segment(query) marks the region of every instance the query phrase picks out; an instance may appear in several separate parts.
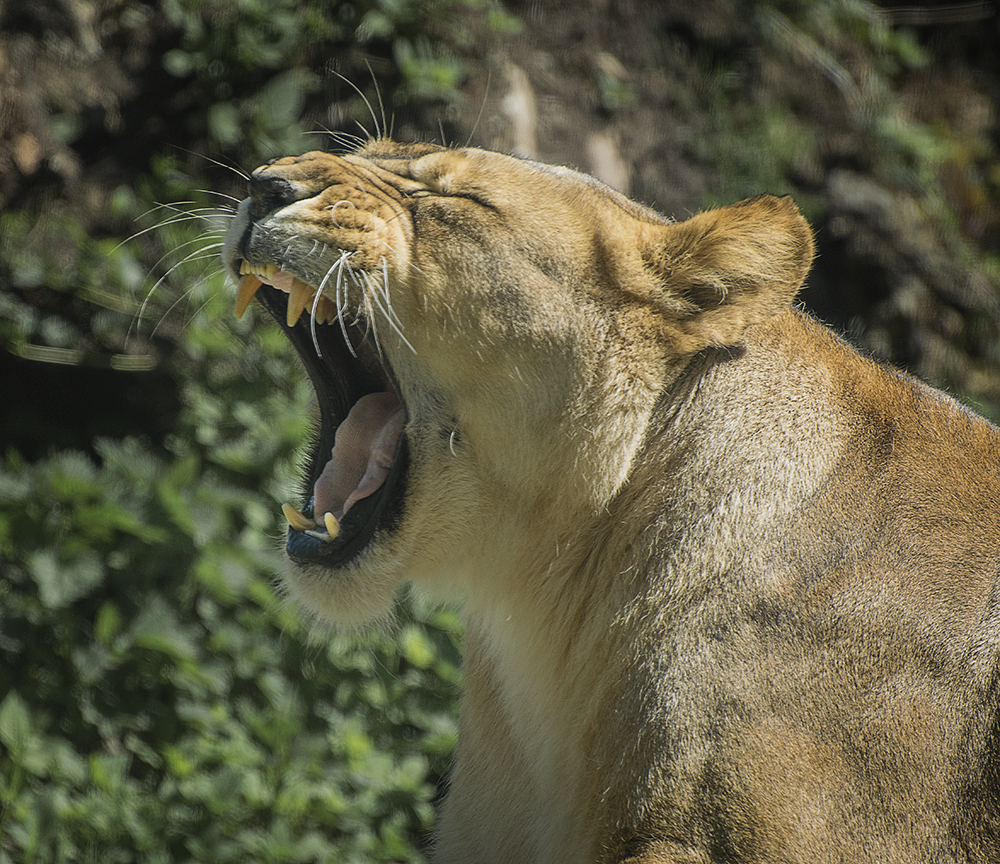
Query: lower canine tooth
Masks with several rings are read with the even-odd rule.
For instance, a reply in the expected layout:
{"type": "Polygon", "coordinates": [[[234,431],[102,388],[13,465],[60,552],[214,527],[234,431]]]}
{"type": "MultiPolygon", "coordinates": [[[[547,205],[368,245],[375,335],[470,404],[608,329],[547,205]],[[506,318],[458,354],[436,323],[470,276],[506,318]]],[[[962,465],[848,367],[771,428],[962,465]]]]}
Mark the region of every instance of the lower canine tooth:
{"type": "Polygon", "coordinates": [[[291,505],[286,503],[282,505],[282,512],[291,527],[298,531],[304,531],[314,529],[314,523],[306,517],[299,511],[291,505]]]}
{"type": "Polygon", "coordinates": [[[324,516],[324,523],[331,540],[335,539],[338,535],[340,530],[340,524],[336,517],[328,511],[324,516]]]}
{"type": "Polygon", "coordinates": [[[316,306],[316,311],[315,316],[317,323],[330,323],[335,321],[337,314],[336,307],[333,301],[323,295],[316,306]]]}

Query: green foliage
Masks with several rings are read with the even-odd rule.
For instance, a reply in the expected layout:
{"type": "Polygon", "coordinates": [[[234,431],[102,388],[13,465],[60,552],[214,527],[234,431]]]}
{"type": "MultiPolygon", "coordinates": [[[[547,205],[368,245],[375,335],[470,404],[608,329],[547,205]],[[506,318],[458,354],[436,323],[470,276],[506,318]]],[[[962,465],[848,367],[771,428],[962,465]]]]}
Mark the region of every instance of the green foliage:
{"type": "Polygon", "coordinates": [[[136,440],[100,444],[102,463],[68,452],[32,467],[9,455],[0,480],[0,551],[3,561],[0,693],[0,786],[5,844],[0,861],[285,861],[418,860],[415,846],[432,821],[431,799],[453,743],[459,629],[454,614],[417,604],[403,615],[401,653],[390,638],[375,633],[359,640],[313,641],[293,609],[276,597],[267,578],[279,565],[272,547],[274,503],[239,477],[236,482],[179,439],[171,455],[159,458],[136,440]]]}
{"type": "Polygon", "coordinates": [[[459,89],[467,74],[466,65],[458,54],[473,48],[477,31],[501,39],[519,32],[522,26],[520,20],[506,12],[500,4],[490,0],[375,0],[363,14],[356,33],[357,42],[363,44],[377,40],[391,42],[394,59],[402,80],[394,98],[400,103],[415,98],[433,102],[456,103],[463,97],[459,89]]]}
{"type": "Polygon", "coordinates": [[[0,260],[0,277],[6,271],[8,290],[0,290],[0,340],[21,354],[26,346],[37,345],[52,349],[63,362],[74,362],[121,349],[129,319],[121,314],[131,310],[130,299],[139,295],[147,272],[137,259],[135,251],[113,239],[92,237],[85,234],[74,212],[56,209],[43,221],[37,221],[32,213],[10,211],[0,214],[0,235],[3,239],[0,260]]]}
{"type": "Polygon", "coordinates": [[[193,74],[230,85],[235,71],[260,69],[279,70],[287,68],[290,60],[298,59],[305,43],[341,37],[342,29],[336,14],[330,14],[328,4],[302,2],[298,0],[239,0],[235,3],[228,0],[162,0],[160,6],[170,22],[182,31],[182,46],[164,55],[164,65],[171,73],[179,76],[193,74]]]}
{"type": "Polygon", "coordinates": [[[444,101],[457,101],[460,95],[458,89],[465,75],[465,65],[457,58],[433,46],[429,40],[421,39],[414,44],[405,39],[397,39],[394,44],[395,59],[406,83],[405,93],[425,99],[438,99],[444,101]]]}
{"type": "Polygon", "coordinates": [[[355,14],[352,4],[342,3],[331,9],[326,3],[297,0],[241,0],[237,2],[204,2],[200,0],[161,0],[161,8],[166,17],[180,32],[180,46],[165,53],[162,63],[171,76],[192,79],[200,110],[190,111],[189,120],[217,146],[231,148],[246,141],[253,142],[253,151],[258,157],[280,152],[299,152],[305,148],[305,129],[300,121],[305,100],[321,83],[311,69],[313,45],[324,44],[332,47],[350,36],[351,28],[343,22],[352,20],[355,14]]]}
{"type": "MultiPolygon", "coordinates": [[[[718,206],[734,198],[745,198],[764,190],[777,194],[786,194],[799,163],[808,159],[816,144],[814,132],[807,123],[782,105],[750,106],[727,93],[723,84],[716,97],[722,106],[708,116],[712,127],[708,136],[694,143],[695,151],[700,157],[712,163],[725,178],[725,184],[707,197],[706,206],[718,206]],[[727,142],[728,146],[719,147],[721,141],[727,142]]],[[[796,194],[797,203],[811,216],[815,217],[805,195],[796,194]]]]}
{"type": "Polygon", "coordinates": [[[352,72],[339,56],[348,54],[351,44],[381,43],[392,57],[400,77],[400,87],[393,87],[397,103],[415,99],[453,104],[462,98],[459,89],[467,74],[461,54],[472,49],[479,32],[499,38],[518,32],[521,23],[494,0],[363,0],[330,4],[321,0],[210,0],[160,0],[163,13],[180,32],[180,45],[164,54],[163,67],[173,76],[192,80],[200,109],[189,113],[190,122],[215,145],[230,149],[251,141],[254,157],[300,152],[308,146],[302,119],[304,104],[324,84],[316,71],[323,63],[352,72]]]}
{"type": "MultiPolygon", "coordinates": [[[[860,0],[839,0],[823,4],[799,0],[777,0],[748,6],[750,24],[757,35],[758,67],[776,79],[763,86],[735,70],[739,61],[723,62],[710,50],[693,58],[701,67],[702,85],[694,91],[703,101],[698,107],[712,125],[695,145],[697,156],[718,171],[722,182],[704,203],[712,207],[733,196],[747,196],[766,190],[776,193],[791,191],[794,178],[810,175],[821,161],[825,144],[815,132],[845,105],[848,122],[865,132],[881,165],[907,171],[922,185],[933,186],[940,164],[951,155],[953,147],[943,136],[903,114],[894,89],[894,80],[902,71],[923,66],[929,58],[910,32],[889,27],[882,12],[860,0]],[[816,80],[826,82],[833,108],[815,103],[815,91],[809,90],[813,103],[806,103],[802,82],[811,87],[816,80]]],[[[817,218],[820,204],[796,190],[796,197],[811,218],[817,218]]],[[[691,89],[679,96],[690,99],[691,89]]]]}
{"type": "MultiPolygon", "coordinates": [[[[197,261],[170,271],[170,257],[147,318],[138,316],[139,296],[113,318],[118,332],[129,329],[146,339],[151,328],[174,329],[184,409],[164,448],[136,438],[97,441],[94,455],[65,451],[31,464],[11,450],[0,467],[0,852],[4,862],[307,862],[416,861],[433,820],[433,803],[454,743],[460,631],[456,613],[404,598],[395,630],[349,637],[314,632],[274,588],[282,529],[278,503],[288,497],[301,443],[307,439],[309,387],[281,333],[251,313],[238,322],[232,315],[232,290],[197,261]],[[164,315],[179,299],[183,330],[164,315]]],[[[81,237],[69,283],[108,272],[87,257],[108,252],[113,267],[132,272],[103,241],[81,237]]],[[[206,245],[197,220],[185,219],[143,239],[185,252],[206,245]]],[[[34,248],[16,217],[4,218],[23,245],[14,267],[22,283],[50,266],[44,247],[34,248]]],[[[203,204],[173,160],[160,163],[150,182],[199,206],[203,204]]],[[[43,323],[25,312],[13,336],[39,338],[43,323]]],[[[128,294],[121,277],[109,287],[128,294]]],[[[47,230],[71,231],[57,220],[47,230]]]]}

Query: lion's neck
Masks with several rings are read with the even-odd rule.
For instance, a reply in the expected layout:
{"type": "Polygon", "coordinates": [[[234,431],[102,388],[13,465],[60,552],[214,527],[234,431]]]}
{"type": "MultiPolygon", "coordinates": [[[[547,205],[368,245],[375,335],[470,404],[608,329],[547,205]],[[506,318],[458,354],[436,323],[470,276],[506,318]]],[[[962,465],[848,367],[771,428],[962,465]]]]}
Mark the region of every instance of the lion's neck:
{"type": "MultiPolygon", "coordinates": [[[[465,726],[483,722],[504,733],[494,739],[491,784],[514,783],[510,793],[525,802],[515,818],[530,820],[531,812],[581,814],[602,790],[586,788],[577,772],[586,765],[589,774],[613,783],[614,764],[601,773],[589,770],[597,762],[619,760],[616,739],[639,736],[644,671],[634,664],[644,653],[640,638],[649,639],[651,617],[661,622],[661,635],[739,565],[747,549],[761,549],[761,537],[779,537],[785,519],[822,484],[836,459],[842,431],[816,407],[815,392],[828,385],[795,359],[793,338],[784,350],[788,334],[764,332],[741,353],[723,362],[705,361],[661,403],[627,484],[609,505],[575,532],[544,540],[549,547],[506,567],[496,559],[469,583],[485,586],[467,596],[469,635],[465,726]],[[620,714],[612,705],[631,704],[622,728],[611,731],[598,727],[598,718],[620,714]],[[768,398],[774,387],[782,390],[783,400],[768,398]],[[813,399],[796,399],[795,394],[809,391],[813,399]]],[[[456,782],[464,783],[463,760],[482,762],[484,755],[463,740],[456,782]]],[[[538,836],[577,836],[586,844],[587,825],[564,825],[565,831],[539,831],[538,836]]],[[[561,851],[542,850],[544,860],[563,860],[561,851]]],[[[794,316],[786,324],[792,335],[802,326],[794,316]]]]}
{"type": "Polygon", "coordinates": [[[459,812],[466,790],[488,787],[498,816],[490,825],[502,828],[502,836],[483,837],[484,860],[541,860],[553,862],[587,860],[590,841],[587,826],[578,823],[585,802],[600,792],[586,786],[585,779],[590,775],[589,735],[609,695],[605,679],[615,660],[604,657],[603,664],[595,663],[594,646],[608,646],[608,631],[612,624],[607,597],[600,591],[573,592],[567,572],[562,592],[551,592],[544,573],[524,574],[527,581],[535,580],[537,592],[525,591],[519,601],[483,607],[473,599],[466,607],[468,626],[465,654],[465,684],[458,761],[448,806],[457,810],[444,824],[470,824],[459,812]],[[489,740],[481,743],[474,736],[483,729],[489,730],[489,740]],[[579,845],[568,849],[565,838],[574,838],[579,845]],[[553,594],[563,593],[562,604],[553,594]]]}

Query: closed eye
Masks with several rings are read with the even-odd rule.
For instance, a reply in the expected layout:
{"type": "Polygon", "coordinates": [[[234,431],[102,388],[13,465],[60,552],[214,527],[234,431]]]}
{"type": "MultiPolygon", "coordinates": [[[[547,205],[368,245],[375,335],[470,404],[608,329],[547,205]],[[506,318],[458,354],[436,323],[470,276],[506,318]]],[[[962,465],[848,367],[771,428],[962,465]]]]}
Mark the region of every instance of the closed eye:
{"type": "Polygon", "coordinates": [[[464,199],[496,212],[498,208],[479,194],[472,192],[449,192],[446,197],[464,199]]]}

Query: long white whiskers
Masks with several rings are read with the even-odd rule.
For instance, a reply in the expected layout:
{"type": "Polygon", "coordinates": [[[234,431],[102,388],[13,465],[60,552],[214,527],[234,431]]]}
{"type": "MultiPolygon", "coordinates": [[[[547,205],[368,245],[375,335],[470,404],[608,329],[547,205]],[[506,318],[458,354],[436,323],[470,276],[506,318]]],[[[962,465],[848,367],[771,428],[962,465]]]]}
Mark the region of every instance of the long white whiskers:
{"type": "MultiPolygon", "coordinates": [[[[318,342],[317,331],[316,317],[318,305],[322,296],[322,286],[316,292],[311,310],[310,331],[313,343],[318,357],[323,357],[322,352],[318,342]]],[[[324,277],[324,284],[325,282],[327,277],[324,277]]]]}
{"type": "Polygon", "coordinates": [[[339,323],[343,337],[353,357],[358,357],[348,335],[344,315],[347,299],[347,290],[344,277],[345,268],[350,269],[348,262],[350,255],[346,250],[341,250],[341,255],[336,264],[337,272],[337,280],[335,288],[335,297],[339,323]]]}
{"type": "MultiPolygon", "coordinates": [[[[402,332],[401,323],[394,313],[383,304],[383,298],[388,299],[387,282],[382,292],[374,283],[373,278],[369,273],[361,273],[366,288],[365,295],[369,302],[373,301],[384,319],[409,349],[416,355],[416,350],[402,332]]],[[[384,276],[387,281],[387,271],[384,271],[384,276]]]]}
{"type": "MultiPolygon", "coordinates": [[[[383,356],[383,354],[377,330],[377,323],[372,306],[372,302],[368,292],[362,289],[362,303],[364,308],[360,310],[363,314],[367,323],[368,328],[372,335],[376,350],[379,356],[383,356]]],[[[363,275],[367,282],[367,274],[363,274],[363,275]]]]}
{"type": "Polygon", "coordinates": [[[317,352],[318,356],[322,357],[322,353],[318,341],[316,330],[316,309],[324,288],[334,271],[342,268],[341,264],[344,254],[343,250],[341,259],[334,263],[326,272],[317,289],[315,298],[311,314],[311,319],[310,330],[314,346],[317,352]]]}
{"type": "MultiPolygon", "coordinates": [[[[224,244],[219,240],[193,250],[166,270],[156,281],[147,292],[133,318],[137,334],[140,321],[145,317],[147,308],[152,301],[153,296],[177,269],[186,264],[197,261],[210,260],[216,258],[216,251],[224,244]]],[[[162,322],[184,297],[189,292],[185,292],[170,305],[152,330],[150,335],[154,335],[162,322]]],[[[185,246],[211,238],[196,238],[181,245],[185,246]]],[[[131,323],[126,334],[126,342],[131,339],[132,329],[131,323]]],[[[169,255],[163,255],[157,263],[161,263],[169,255]]]]}
{"type": "MultiPolygon", "coordinates": [[[[383,281],[382,295],[391,320],[402,327],[402,323],[396,314],[392,306],[391,297],[389,290],[389,279],[386,258],[383,256],[381,260],[382,267],[383,281]]],[[[397,329],[397,331],[402,338],[402,332],[397,329]]]]}

